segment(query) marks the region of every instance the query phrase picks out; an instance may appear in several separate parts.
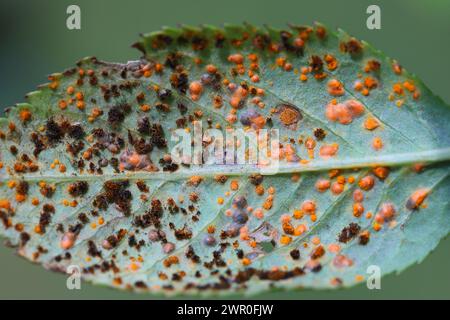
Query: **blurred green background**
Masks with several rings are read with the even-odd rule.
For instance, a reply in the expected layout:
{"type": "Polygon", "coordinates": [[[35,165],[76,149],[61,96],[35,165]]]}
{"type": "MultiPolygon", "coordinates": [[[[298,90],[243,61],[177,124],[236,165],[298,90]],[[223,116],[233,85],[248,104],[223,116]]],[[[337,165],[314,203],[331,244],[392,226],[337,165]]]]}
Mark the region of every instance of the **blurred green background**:
{"type": "MultiPolygon", "coordinates": [[[[141,54],[129,46],[138,39],[139,33],[156,30],[164,25],[190,24],[195,25],[203,23],[213,24],[249,22],[256,25],[269,24],[281,27],[288,23],[309,24],[315,21],[320,21],[333,28],[340,27],[359,38],[367,41],[390,56],[399,60],[404,67],[414,72],[438,95],[449,104],[450,46],[450,0],[393,0],[385,1],[347,0],[343,1],[225,0],[220,1],[190,0],[175,1],[133,0],[122,1],[102,0],[41,0],[37,1],[11,0],[0,0],[0,110],[23,100],[24,94],[35,89],[37,85],[46,81],[46,75],[71,67],[80,58],[91,55],[107,61],[122,62],[138,58],[141,54]],[[379,4],[382,14],[382,30],[368,30],[366,26],[366,7],[371,4],[379,4]],[[81,7],[81,30],[67,30],[66,25],[66,7],[74,3],[81,7]]],[[[450,299],[450,238],[446,238],[423,263],[411,267],[399,275],[390,275],[382,279],[382,290],[369,290],[363,285],[348,290],[322,291],[275,292],[258,296],[254,298],[274,299],[351,298],[359,299],[424,298],[450,299]]],[[[139,295],[82,283],[82,290],[66,290],[66,276],[59,274],[51,273],[16,256],[12,250],[0,245],[0,298],[26,298],[77,299],[81,298],[116,299],[156,298],[150,295],[139,295]]]]}

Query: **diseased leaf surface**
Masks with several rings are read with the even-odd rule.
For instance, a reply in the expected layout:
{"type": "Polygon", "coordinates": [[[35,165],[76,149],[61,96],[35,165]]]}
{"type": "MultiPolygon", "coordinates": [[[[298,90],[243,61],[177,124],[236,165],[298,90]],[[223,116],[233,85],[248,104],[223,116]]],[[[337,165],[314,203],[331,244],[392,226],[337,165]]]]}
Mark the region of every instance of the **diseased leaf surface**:
{"type": "Polygon", "coordinates": [[[145,55],[139,60],[122,64],[105,63],[91,57],[80,61],[75,68],[50,76],[50,83],[29,94],[26,102],[9,109],[6,118],[0,118],[0,232],[21,255],[50,269],[65,272],[69,265],[80,265],[84,279],[109,286],[154,292],[258,292],[274,288],[330,288],[353,285],[366,279],[368,265],[378,265],[383,274],[401,270],[423,259],[450,230],[449,204],[450,108],[395,61],[341,31],[333,33],[320,24],[313,27],[291,27],[287,30],[263,29],[247,26],[167,28],[144,36],[136,45],[145,55]],[[193,121],[200,121],[204,128],[277,128],[280,132],[281,161],[279,174],[261,176],[257,166],[226,165],[191,167],[174,163],[168,155],[176,143],[169,138],[176,128],[193,130],[193,121]]]}

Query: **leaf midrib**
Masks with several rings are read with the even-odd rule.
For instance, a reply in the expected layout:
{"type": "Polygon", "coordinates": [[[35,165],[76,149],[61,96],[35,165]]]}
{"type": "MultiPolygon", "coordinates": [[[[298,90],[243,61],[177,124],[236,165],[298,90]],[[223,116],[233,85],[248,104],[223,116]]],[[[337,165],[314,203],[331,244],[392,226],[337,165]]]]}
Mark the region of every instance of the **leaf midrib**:
{"type": "MultiPolygon", "coordinates": [[[[66,175],[42,175],[38,174],[34,175],[8,175],[0,178],[0,182],[5,182],[11,179],[20,178],[26,181],[58,181],[95,180],[102,179],[106,180],[137,179],[143,180],[148,179],[157,179],[176,180],[189,178],[193,175],[200,175],[204,177],[212,177],[216,175],[247,175],[255,173],[266,175],[270,174],[262,172],[260,167],[253,165],[212,165],[208,166],[199,166],[199,168],[170,173],[168,172],[147,172],[105,173],[100,175],[92,174],[66,175]]],[[[380,166],[386,166],[390,167],[399,166],[417,163],[427,163],[444,162],[450,160],[450,147],[417,152],[393,154],[355,158],[351,158],[334,160],[316,160],[306,164],[296,163],[289,165],[281,165],[275,174],[283,174],[301,172],[308,172],[327,171],[333,169],[341,169],[362,168],[380,166]]]]}

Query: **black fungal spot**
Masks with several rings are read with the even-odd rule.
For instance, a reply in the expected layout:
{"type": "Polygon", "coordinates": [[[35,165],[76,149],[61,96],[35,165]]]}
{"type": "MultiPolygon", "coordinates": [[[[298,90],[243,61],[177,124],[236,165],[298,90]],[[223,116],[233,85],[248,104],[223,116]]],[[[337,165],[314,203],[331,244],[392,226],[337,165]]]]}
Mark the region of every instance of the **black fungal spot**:
{"type": "Polygon", "coordinates": [[[87,213],[80,213],[78,216],[78,220],[84,224],[85,224],[89,223],[89,219],[86,214],[87,213]]]}
{"type": "Polygon", "coordinates": [[[22,247],[26,245],[26,244],[30,239],[31,238],[29,234],[25,232],[22,232],[20,235],[20,244],[22,247]]]}
{"type": "Polygon", "coordinates": [[[295,250],[290,251],[290,256],[291,256],[293,260],[298,260],[300,257],[300,251],[297,249],[293,249],[295,250]]]}
{"type": "Polygon", "coordinates": [[[12,155],[17,155],[18,151],[17,147],[13,145],[10,147],[10,151],[12,155]]]}

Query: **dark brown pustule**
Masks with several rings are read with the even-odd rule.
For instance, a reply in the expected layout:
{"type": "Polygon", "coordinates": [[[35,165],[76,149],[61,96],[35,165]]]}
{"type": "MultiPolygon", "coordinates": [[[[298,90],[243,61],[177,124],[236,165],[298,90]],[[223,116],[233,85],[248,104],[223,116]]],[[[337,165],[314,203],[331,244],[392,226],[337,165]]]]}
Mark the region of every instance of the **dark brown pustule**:
{"type": "Polygon", "coordinates": [[[68,152],[74,157],[76,157],[80,151],[84,148],[85,145],[83,141],[78,141],[71,144],[67,144],[66,148],[67,152],[68,152]]]}
{"type": "Polygon", "coordinates": [[[68,128],[68,136],[72,138],[78,140],[82,139],[85,135],[85,133],[83,127],[78,123],[74,124],[71,124],[68,128]]]}
{"type": "Polygon", "coordinates": [[[137,119],[137,128],[139,133],[144,134],[149,134],[150,132],[151,126],[149,118],[147,116],[143,116],[137,119]]]}
{"type": "Polygon", "coordinates": [[[17,184],[16,189],[16,193],[23,195],[27,195],[29,190],[29,186],[28,182],[24,181],[21,181],[17,184]]]}
{"type": "Polygon", "coordinates": [[[345,42],[341,42],[340,47],[341,51],[346,52],[347,52],[351,55],[359,55],[362,51],[363,47],[361,43],[357,39],[353,38],[345,42]]]}
{"type": "Polygon", "coordinates": [[[310,66],[313,72],[321,72],[323,69],[323,63],[322,59],[318,56],[316,55],[312,55],[310,58],[309,62],[309,66],[310,66]]]}
{"type": "Polygon", "coordinates": [[[141,155],[150,153],[153,149],[153,147],[151,143],[148,143],[142,138],[139,139],[134,141],[133,145],[136,152],[141,155]]]}
{"type": "Polygon", "coordinates": [[[86,194],[87,193],[89,188],[89,184],[85,181],[79,181],[69,185],[68,190],[69,194],[74,197],[82,196],[86,194]]]}
{"type": "Polygon", "coordinates": [[[176,229],[174,232],[174,234],[177,240],[187,240],[191,238],[192,236],[192,231],[185,225],[184,227],[180,229],[176,229]]]}
{"type": "Polygon", "coordinates": [[[352,239],[359,233],[360,229],[361,229],[359,225],[355,223],[350,223],[347,227],[343,228],[338,238],[339,242],[346,243],[352,239]]]}
{"type": "Polygon", "coordinates": [[[127,114],[131,111],[131,107],[128,103],[124,103],[122,104],[116,105],[112,107],[111,108],[108,112],[108,121],[111,125],[115,126],[119,125],[124,121],[126,114],[127,114]]]}
{"type": "Polygon", "coordinates": [[[15,156],[16,154],[17,156],[18,151],[17,147],[15,145],[11,145],[13,146],[10,146],[10,150],[11,154],[15,156]]]}
{"type": "Polygon", "coordinates": [[[253,45],[258,49],[264,50],[268,46],[270,45],[271,41],[270,37],[268,35],[264,34],[256,34],[254,38],[253,39],[253,45]]]}
{"type": "Polygon", "coordinates": [[[187,111],[188,109],[185,104],[181,103],[178,103],[177,106],[178,110],[179,110],[181,115],[184,115],[187,111]]]}
{"type": "Polygon", "coordinates": [[[251,174],[249,177],[249,179],[250,183],[256,186],[261,184],[263,181],[264,177],[260,174],[251,174]]]}
{"type": "Polygon", "coordinates": [[[172,91],[169,89],[163,89],[165,88],[158,90],[157,94],[159,99],[162,101],[165,101],[171,98],[172,94],[172,91]]]}
{"type": "Polygon", "coordinates": [[[180,63],[182,56],[179,52],[174,52],[176,53],[171,53],[167,54],[165,62],[165,65],[172,69],[175,69],[180,63]]]}
{"type": "Polygon", "coordinates": [[[186,70],[184,70],[183,66],[179,65],[175,68],[175,71],[171,74],[170,79],[171,86],[178,91],[183,94],[187,93],[189,83],[188,74],[186,70]]]}
{"type": "Polygon", "coordinates": [[[60,126],[55,122],[53,118],[50,118],[47,122],[45,126],[45,134],[47,138],[50,143],[56,143],[60,141],[64,136],[64,133],[60,126]]]}
{"type": "Polygon", "coordinates": [[[159,124],[153,124],[151,127],[150,133],[151,143],[160,149],[164,148],[167,146],[167,142],[164,137],[164,131],[161,125],[159,124]]]}
{"type": "Polygon", "coordinates": [[[170,105],[166,103],[156,103],[155,106],[156,109],[163,112],[167,112],[166,113],[170,112],[170,105]]]}
{"type": "Polygon", "coordinates": [[[34,145],[33,155],[37,158],[39,155],[46,147],[42,136],[35,132],[34,132],[30,134],[30,139],[34,145]]]}
{"type": "Polygon", "coordinates": [[[315,128],[313,133],[315,137],[318,141],[322,141],[326,136],[326,133],[324,129],[320,128],[315,128]]]}
{"type": "Polygon", "coordinates": [[[370,234],[367,232],[362,232],[359,236],[359,244],[362,245],[367,245],[368,241],[369,243],[370,238],[370,234]]]}

